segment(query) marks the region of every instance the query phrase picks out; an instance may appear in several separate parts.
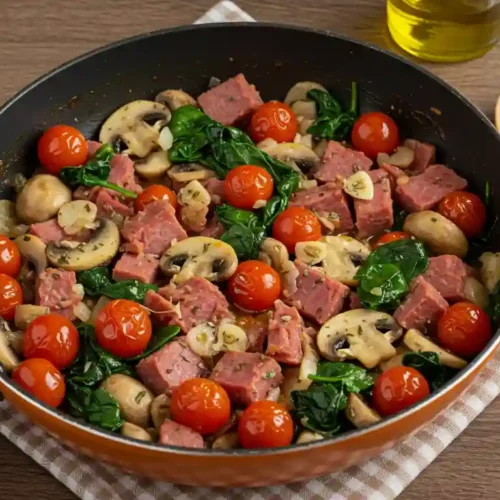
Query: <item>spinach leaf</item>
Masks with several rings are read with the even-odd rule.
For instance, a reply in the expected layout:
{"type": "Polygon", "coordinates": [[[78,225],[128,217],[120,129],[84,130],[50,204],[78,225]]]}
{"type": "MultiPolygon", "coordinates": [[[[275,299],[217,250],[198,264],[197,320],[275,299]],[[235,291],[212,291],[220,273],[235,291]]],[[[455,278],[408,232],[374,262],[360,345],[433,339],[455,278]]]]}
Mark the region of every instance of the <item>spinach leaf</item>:
{"type": "Polygon", "coordinates": [[[77,282],[82,285],[85,289],[85,293],[92,296],[97,295],[101,295],[100,290],[108,286],[112,283],[110,277],[110,270],[106,267],[96,267],[91,269],[77,273],[77,282]]]}
{"type": "Polygon", "coordinates": [[[159,350],[165,345],[174,339],[180,332],[180,328],[177,326],[167,326],[161,328],[153,334],[153,336],[145,350],[139,355],[131,358],[127,358],[127,362],[136,362],[141,360],[149,356],[155,352],[159,350]]]}
{"type": "Polygon", "coordinates": [[[414,368],[424,376],[429,384],[431,391],[435,391],[441,387],[459,371],[442,365],[438,354],[433,352],[411,352],[405,354],[403,357],[403,365],[414,368]]]}
{"type": "Polygon", "coordinates": [[[490,295],[488,304],[486,308],[486,312],[489,316],[494,326],[500,325],[500,281],[495,287],[494,291],[490,295]]]}
{"type": "Polygon", "coordinates": [[[392,228],[393,231],[403,231],[403,228],[404,222],[408,214],[406,211],[396,206],[395,205],[393,209],[394,215],[394,224],[392,228]]]}
{"type": "Polygon", "coordinates": [[[357,393],[373,386],[374,381],[370,374],[364,369],[353,364],[342,362],[319,362],[316,375],[309,375],[309,379],[316,382],[329,383],[341,382],[347,392],[353,392],[357,393]]]}
{"type": "Polygon", "coordinates": [[[114,155],[112,147],[108,144],[104,144],[99,149],[93,158],[88,161],[85,165],[76,167],[66,167],[60,170],[60,177],[61,181],[73,188],[79,185],[84,185],[90,187],[95,186],[99,186],[113,190],[118,192],[124,196],[134,198],[138,195],[135,193],[113,183],[108,182],[107,179],[111,171],[110,162],[114,155]]]}
{"type": "Polygon", "coordinates": [[[307,132],[315,137],[336,140],[342,140],[347,136],[357,118],[358,99],[356,82],[352,82],[351,89],[351,105],[349,110],[343,112],[340,103],[327,92],[316,89],[311,90],[307,93],[307,97],[316,102],[318,110],[318,117],[312,125],[308,128],[307,132]]]}

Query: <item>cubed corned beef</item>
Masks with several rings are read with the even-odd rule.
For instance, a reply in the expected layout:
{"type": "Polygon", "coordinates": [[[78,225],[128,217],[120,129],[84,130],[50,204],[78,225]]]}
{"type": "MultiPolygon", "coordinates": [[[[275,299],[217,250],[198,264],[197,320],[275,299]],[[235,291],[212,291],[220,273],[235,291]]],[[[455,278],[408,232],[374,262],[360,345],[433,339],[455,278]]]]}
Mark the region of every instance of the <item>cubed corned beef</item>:
{"type": "Polygon", "coordinates": [[[408,183],[401,185],[396,188],[396,198],[400,205],[406,210],[412,212],[428,210],[436,205],[448,194],[454,191],[466,189],[467,185],[467,181],[463,178],[457,175],[454,171],[443,165],[430,165],[422,174],[409,178],[408,183]]]}
{"type": "Polygon", "coordinates": [[[214,178],[210,178],[203,182],[204,186],[209,193],[211,198],[212,203],[217,204],[215,205],[221,204],[224,196],[223,191],[224,181],[219,179],[214,178]]]}
{"type": "Polygon", "coordinates": [[[232,401],[237,404],[248,405],[256,401],[262,400],[266,399],[270,391],[280,385],[283,378],[280,365],[273,359],[260,353],[238,352],[226,352],[217,363],[210,378],[221,385],[227,392],[232,401]]]}
{"type": "Polygon", "coordinates": [[[128,253],[124,253],[115,265],[112,276],[115,281],[134,279],[146,283],[153,283],[155,280],[157,272],[159,268],[159,261],[155,256],[146,254],[137,255],[128,253]]]}
{"type": "Polygon", "coordinates": [[[412,164],[409,168],[409,173],[412,175],[417,175],[423,172],[426,168],[435,163],[436,149],[434,145],[420,142],[414,139],[408,139],[404,141],[404,146],[405,146],[413,150],[415,154],[415,158],[412,164]]]}
{"type": "Polygon", "coordinates": [[[202,435],[186,426],[177,423],[169,419],[165,419],[159,430],[159,443],[165,445],[176,446],[190,448],[204,448],[204,441],[202,435]]]}
{"type": "Polygon", "coordinates": [[[288,306],[278,299],[275,303],[275,310],[269,324],[268,340],[266,354],[281,363],[292,365],[300,365],[303,355],[301,335],[305,327],[303,320],[296,308],[288,306]]]}
{"type": "Polygon", "coordinates": [[[96,194],[92,193],[90,194],[96,197],[94,201],[98,209],[98,215],[102,217],[112,217],[114,213],[127,217],[133,215],[134,211],[132,207],[125,204],[118,199],[117,193],[104,188],[98,188],[96,194]]]}
{"type": "Polygon", "coordinates": [[[388,163],[382,163],[380,166],[381,169],[386,171],[389,174],[392,186],[395,186],[396,184],[397,179],[408,175],[407,174],[406,172],[398,167],[395,166],[388,163]]]}
{"type": "Polygon", "coordinates": [[[205,236],[214,238],[218,239],[225,231],[224,227],[221,222],[217,219],[216,215],[212,215],[205,228],[200,234],[201,236],[205,236]]]}
{"type": "Polygon", "coordinates": [[[171,341],[159,350],[139,362],[136,369],[139,376],[143,383],[152,391],[157,395],[168,392],[178,387],[185,381],[193,378],[202,377],[206,374],[206,368],[200,357],[193,352],[187,345],[183,338],[171,341]]]}
{"type": "Polygon", "coordinates": [[[59,244],[63,240],[69,240],[72,238],[64,232],[64,231],[59,225],[55,218],[43,222],[32,224],[30,227],[30,233],[39,238],[46,244],[54,243],[59,244]]]}
{"type": "Polygon", "coordinates": [[[465,297],[464,292],[465,280],[468,275],[468,270],[466,264],[458,257],[454,255],[442,255],[429,258],[429,264],[427,269],[421,276],[437,290],[446,300],[453,301],[463,300],[465,297]]]}
{"type": "Polygon", "coordinates": [[[367,238],[381,233],[386,230],[390,229],[394,224],[393,205],[390,182],[387,171],[380,169],[367,172],[373,182],[374,190],[374,197],[370,200],[366,200],[354,199],[354,207],[356,215],[356,225],[358,229],[358,234],[360,238],[367,238]]]}
{"type": "Polygon", "coordinates": [[[264,103],[254,85],[250,85],[241,73],[236,76],[227,80],[215,87],[202,94],[198,98],[198,103],[205,113],[213,119],[225,125],[232,125],[249,115],[264,103]]]}
{"type": "Polygon", "coordinates": [[[111,170],[108,177],[108,181],[136,193],[140,193],[142,190],[142,186],[136,181],[135,174],[134,165],[131,159],[127,155],[115,154],[110,163],[111,170]]]}
{"type": "Polygon", "coordinates": [[[335,141],[329,141],[319,169],[314,173],[314,177],[320,181],[325,182],[332,182],[338,180],[338,178],[346,178],[361,170],[368,171],[373,164],[372,160],[365,156],[364,153],[346,148],[340,143],[335,141]]]}
{"type": "Polygon", "coordinates": [[[176,217],[175,210],[167,200],[159,200],[148,204],[144,209],[126,221],[121,231],[123,237],[126,241],[135,245],[142,244],[144,253],[156,255],[160,255],[171,246],[172,242],[182,240],[188,237],[186,232],[180,224],[176,217]]]}
{"type": "Polygon", "coordinates": [[[88,157],[89,159],[94,156],[97,151],[99,150],[102,145],[100,142],[94,141],[87,141],[88,157]]]}
{"type": "Polygon", "coordinates": [[[168,300],[153,290],[147,290],[144,301],[144,305],[151,310],[153,317],[159,321],[163,325],[178,324],[180,320],[177,308],[168,300]]]}
{"type": "Polygon", "coordinates": [[[295,193],[290,200],[289,206],[302,206],[311,210],[318,212],[319,215],[336,214],[338,217],[338,227],[336,232],[348,232],[354,229],[354,223],[344,191],[334,182],[295,193]]]}
{"type": "Polygon", "coordinates": [[[292,295],[283,299],[289,304],[294,306],[305,316],[315,321],[320,324],[323,324],[342,310],[345,298],[348,296],[350,291],[348,287],[342,283],[327,276],[320,268],[308,266],[301,261],[296,260],[295,265],[299,272],[297,280],[297,291],[292,295]]]}
{"type": "Polygon", "coordinates": [[[438,320],[448,307],[448,303],[438,291],[420,275],[411,283],[410,293],[394,313],[394,317],[402,327],[407,329],[414,328],[422,330],[429,328],[433,328],[438,320]]]}

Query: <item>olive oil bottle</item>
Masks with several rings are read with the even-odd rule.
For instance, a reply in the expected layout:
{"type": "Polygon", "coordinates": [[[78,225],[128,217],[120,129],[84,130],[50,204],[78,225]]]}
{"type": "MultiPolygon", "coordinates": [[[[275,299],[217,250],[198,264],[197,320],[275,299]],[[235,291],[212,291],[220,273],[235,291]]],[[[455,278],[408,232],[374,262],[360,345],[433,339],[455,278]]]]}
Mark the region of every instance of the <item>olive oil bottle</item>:
{"type": "Polygon", "coordinates": [[[387,0],[388,27],[391,34],[396,43],[408,52],[417,57],[437,62],[457,62],[482,56],[494,46],[500,37],[500,0],[387,0]]]}

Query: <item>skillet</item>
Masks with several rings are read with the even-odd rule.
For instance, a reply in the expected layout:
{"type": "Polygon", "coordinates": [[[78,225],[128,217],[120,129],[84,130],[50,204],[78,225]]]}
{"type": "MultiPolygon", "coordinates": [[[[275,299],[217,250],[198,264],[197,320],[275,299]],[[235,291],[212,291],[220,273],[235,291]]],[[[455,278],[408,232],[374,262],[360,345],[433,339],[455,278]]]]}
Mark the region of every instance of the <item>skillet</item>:
{"type": "MultiPolygon", "coordinates": [[[[500,173],[497,166],[500,155],[500,138],[485,116],[456,91],[433,75],[401,58],[374,47],[320,31],[260,23],[238,23],[184,27],[147,34],[116,43],[83,56],[55,70],[27,87],[0,109],[0,191],[3,198],[10,195],[9,183],[17,172],[30,175],[37,166],[36,142],[43,130],[58,123],[74,124],[89,138],[94,137],[103,121],[119,106],[134,99],[150,98],[166,88],[182,88],[195,96],[205,90],[211,75],[224,79],[241,72],[260,90],[264,100],[282,99],[288,89],[298,80],[319,81],[347,103],[351,81],[357,81],[360,91],[360,113],[375,110],[386,112],[396,120],[402,135],[435,144],[438,150],[437,162],[446,164],[468,179],[472,191],[481,194],[488,179],[494,192],[500,192],[500,173]]],[[[443,388],[424,401],[367,429],[355,430],[324,441],[264,451],[242,450],[227,451],[195,450],[142,443],[84,425],[71,417],[34,400],[0,371],[0,387],[6,398],[33,421],[70,446],[95,458],[113,463],[133,472],[182,484],[209,486],[254,486],[303,480],[361,462],[391,446],[430,420],[458,397],[493,353],[500,340],[498,332],[482,353],[443,388]]],[[[493,248],[500,247],[500,229],[493,236],[493,248]]],[[[492,216],[500,211],[493,197],[491,207],[492,216]]]]}

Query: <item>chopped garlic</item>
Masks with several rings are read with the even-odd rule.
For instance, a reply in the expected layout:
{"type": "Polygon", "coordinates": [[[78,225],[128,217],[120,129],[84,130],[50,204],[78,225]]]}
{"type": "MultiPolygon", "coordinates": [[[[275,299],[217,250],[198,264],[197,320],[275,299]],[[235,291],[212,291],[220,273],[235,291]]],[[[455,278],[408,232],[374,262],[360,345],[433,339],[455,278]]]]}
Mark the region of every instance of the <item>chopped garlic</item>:
{"type": "Polygon", "coordinates": [[[354,198],[365,200],[372,200],[374,196],[374,188],[373,183],[370,177],[367,172],[363,171],[359,171],[343,181],[343,190],[348,194],[354,198]]]}

